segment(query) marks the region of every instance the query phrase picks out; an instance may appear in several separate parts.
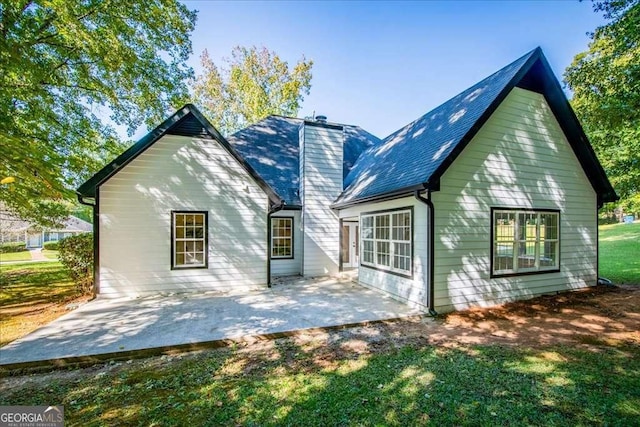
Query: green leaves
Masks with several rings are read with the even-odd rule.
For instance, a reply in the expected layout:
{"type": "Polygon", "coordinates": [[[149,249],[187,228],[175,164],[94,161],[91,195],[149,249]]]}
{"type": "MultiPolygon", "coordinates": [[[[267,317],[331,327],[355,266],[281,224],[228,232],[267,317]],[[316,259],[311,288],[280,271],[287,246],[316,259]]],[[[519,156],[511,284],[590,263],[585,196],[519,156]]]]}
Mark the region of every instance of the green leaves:
{"type": "Polygon", "coordinates": [[[304,95],[308,95],[310,90],[312,61],[305,61],[304,57],[292,68],[275,53],[264,48],[258,49],[254,47],[249,48],[237,46],[233,49],[231,58],[226,60],[226,68],[221,69],[211,60],[206,49],[201,56],[203,71],[192,83],[194,101],[218,129],[224,134],[229,134],[258,121],[271,114],[295,116],[300,108],[304,95]]]}
{"type": "Polygon", "coordinates": [[[179,106],[187,100],[186,80],[192,76],[192,70],[184,64],[192,50],[189,36],[194,27],[196,14],[175,0],[121,1],[107,0],[41,0],[21,2],[2,0],[0,6],[0,113],[4,119],[0,122],[0,143],[7,160],[0,163],[0,178],[15,176],[15,183],[0,186],[0,200],[23,217],[43,223],[55,212],[40,210],[39,204],[58,205],[60,209],[68,210],[61,201],[73,199],[73,188],[124,148],[112,128],[102,120],[109,116],[116,124],[125,126],[131,135],[143,122],[149,125],[159,122],[169,110],[179,106]]]}
{"type": "Polygon", "coordinates": [[[595,30],[588,51],[579,53],[565,72],[564,76],[569,88],[575,93],[571,102],[618,194],[624,199],[631,199],[640,192],[640,159],[638,155],[640,151],[640,2],[636,0],[610,0],[594,2],[594,11],[603,12],[609,23],[595,30]]]}

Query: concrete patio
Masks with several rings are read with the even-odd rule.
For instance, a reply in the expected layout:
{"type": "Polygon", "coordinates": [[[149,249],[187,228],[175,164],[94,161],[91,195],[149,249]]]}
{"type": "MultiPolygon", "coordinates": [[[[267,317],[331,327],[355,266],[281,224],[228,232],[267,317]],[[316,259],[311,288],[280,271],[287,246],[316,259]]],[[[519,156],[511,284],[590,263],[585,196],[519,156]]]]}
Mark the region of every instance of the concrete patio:
{"type": "Polygon", "coordinates": [[[267,289],[241,293],[209,293],[162,295],[138,298],[98,299],[86,304],[28,335],[11,343],[0,349],[0,367],[4,367],[70,358],[117,354],[134,354],[138,350],[178,347],[198,343],[217,343],[254,337],[276,336],[301,329],[335,327],[340,325],[373,322],[422,314],[419,310],[411,308],[382,294],[362,287],[350,281],[324,278],[315,280],[301,279],[286,281],[267,289]]]}

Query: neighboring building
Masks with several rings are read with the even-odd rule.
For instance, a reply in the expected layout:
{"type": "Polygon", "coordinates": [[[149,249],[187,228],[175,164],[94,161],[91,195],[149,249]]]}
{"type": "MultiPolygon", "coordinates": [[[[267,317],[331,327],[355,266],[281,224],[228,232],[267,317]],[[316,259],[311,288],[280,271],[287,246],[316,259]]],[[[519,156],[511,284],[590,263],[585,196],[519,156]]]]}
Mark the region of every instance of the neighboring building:
{"type": "Polygon", "coordinates": [[[359,282],[423,309],[444,311],[491,304],[597,284],[597,208],[617,197],[539,47],[381,141],[358,127],[329,123],[323,117],[309,120],[272,116],[225,139],[191,104],[185,106],[77,189],[80,202],[94,206],[97,292],[113,296],[201,290],[225,290],[267,285],[275,275],[322,276],[357,267],[359,282]]]}
{"type": "Polygon", "coordinates": [[[11,243],[15,242],[20,243],[24,242],[28,249],[32,249],[41,248],[45,242],[54,241],[58,241],[63,238],[82,233],[91,232],[93,228],[92,224],[73,216],[68,217],[59,228],[45,228],[39,227],[27,221],[18,218],[3,210],[0,214],[0,243],[11,243]]]}

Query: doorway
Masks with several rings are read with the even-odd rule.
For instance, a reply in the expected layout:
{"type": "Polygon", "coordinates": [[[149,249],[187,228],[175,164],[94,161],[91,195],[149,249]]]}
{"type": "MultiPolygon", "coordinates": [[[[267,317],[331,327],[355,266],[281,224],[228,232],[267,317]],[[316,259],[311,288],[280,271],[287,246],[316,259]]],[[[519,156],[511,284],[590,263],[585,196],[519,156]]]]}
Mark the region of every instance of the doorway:
{"type": "Polygon", "coordinates": [[[356,222],[342,222],[342,239],[341,243],[342,259],[342,267],[345,269],[358,267],[359,263],[359,224],[356,222]]]}

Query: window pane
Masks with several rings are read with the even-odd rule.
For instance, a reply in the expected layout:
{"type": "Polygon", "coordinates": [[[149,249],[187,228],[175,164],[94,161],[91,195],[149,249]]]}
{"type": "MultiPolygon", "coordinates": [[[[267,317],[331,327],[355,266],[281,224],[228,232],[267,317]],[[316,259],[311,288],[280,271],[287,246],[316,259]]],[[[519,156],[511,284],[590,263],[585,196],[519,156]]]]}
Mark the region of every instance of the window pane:
{"type": "Polygon", "coordinates": [[[519,250],[518,255],[518,268],[531,268],[535,267],[535,243],[527,242],[519,242],[518,245],[519,250]],[[533,252],[532,254],[527,251],[533,252]]]}
{"type": "Polygon", "coordinates": [[[511,241],[515,240],[515,214],[502,212],[497,212],[495,215],[494,230],[496,241],[511,241]]]}
{"type": "Polygon", "coordinates": [[[375,233],[375,239],[382,239],[389,240],[389,215],[380,215],[375,217],[376,228],[375,233]]]}
{"type": "Polygon", "coordinates": [[[175,217],[175,222],[176,226],[183,226],[184,224],[184,215],[182,214],[176,214],[175,217]]]}
{"type": "Polygon", "coordinates": [[[513,243],[507,244],[502,243],[497,245],[494,254],[494,271],[511,270],[513,267],[513,243]]]}
{"type": "Polygon", "coordinates": [[[364,239],[373,238],[373,217],[369,216],[364,216],[366,217],[362,217],[362,238],[364,239]]]}
{"type": "Polygon", "coordinates": [[[366,241],[363,241],[363,262],[369,263],[373,263],[374,261],[374,250],[373,252],[374,246],[373,241],[368,240],[364,240],[366,241]]]}
{"type": "Polygon", "coordinates": [[[557,267],[557,248],[558,242],[553,242],[548,241],[540,243],[540,267],[557,267]]]}
{"type": "Polygon", "coordinates": [[[376,263],[382,266],[390,266],[390,253],[389,251],[390,247],[389,242],[376,242],[377,258],[376,263]]]}
{"type": "Polygon", "coordinates": [[[550,214],[542,214],[541,217],[540,233],[542,239],[550,239],[554,240],[558,238],[558,215],[554,213],[550,214]]]}

